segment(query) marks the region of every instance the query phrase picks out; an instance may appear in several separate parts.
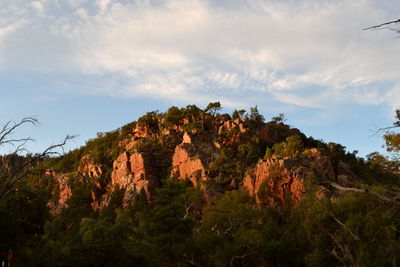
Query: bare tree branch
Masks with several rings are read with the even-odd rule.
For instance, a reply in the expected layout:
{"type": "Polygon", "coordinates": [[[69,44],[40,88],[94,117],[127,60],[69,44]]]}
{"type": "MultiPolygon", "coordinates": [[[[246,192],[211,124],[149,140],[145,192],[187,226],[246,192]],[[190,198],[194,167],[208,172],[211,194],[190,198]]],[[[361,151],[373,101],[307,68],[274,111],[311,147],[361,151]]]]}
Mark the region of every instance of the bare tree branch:
{"type": "MultiPolygon", "coordinates": [[[[387,25],[400,23],[400,19],[396,19],[398,20],[395,20],[387,22],[377,25],[365,28],[362,30],[368,30],[382,28],[380,27],[385,26],[387,25]]],[[[393,30],[398,31],[398,29],[393,28],[393,30]]]]}
{"type": "Polygon", "coordinates": [[[352,188],[348,187],[344,187],[335,183],[331,182],[327,183],[329,184],[335,188],[344,191],[356,192],[361,193],[371,195],[385,202],[387,202],[395,205],[400,206],[400,202],[396,200],[385,196],[370,190],[366,189],[352,188]]]}
{"type": "MultiPolygon", "coordinates": [[[[33,117],[26,117],[17,123],[12,124],[12,123],[13,122],[9,121],[3,126],[1,131],[0,132],[0,146],[8,142],[7,139],[8,138],[13,134],[16,129],[24,124],[31,124],[35,126],[39,125],[39,122],[37,118],[33,117]]],[[[28,138],[22,138],[24,139],[19,139],[21,140],[25,140],[28,138]]]]}
{"type": "Polygon", "coordinates": [[[8,156],[13,156],[20,157],[19,154],[25,152],[28,154],[24,157],[20,158],[22,161],[19,166],[12,168],[8,172],[0,168],[0,200],[4,199],[9,194],[15,190],[18,183],[25,177],[31,173],[43,171],[44,170],[37,169],[37,165],[43,160],[53,155],[61,155],[64,151],[64,147],[68,142],[76,137],[76,135],[68,135],[59,143],[49,146],[40,153],[33,155],[29,154],[30,152],[24,146],[29,142],[34,140],[30,137],[24,138],[11,138],[14,132],[21,126],[25,124],[39,125],[38,119],[34,117],[26,117],[16,123],[9,121],[1,127],[0,134],[0,147],[7,144],[15,148],[8,156]]]}

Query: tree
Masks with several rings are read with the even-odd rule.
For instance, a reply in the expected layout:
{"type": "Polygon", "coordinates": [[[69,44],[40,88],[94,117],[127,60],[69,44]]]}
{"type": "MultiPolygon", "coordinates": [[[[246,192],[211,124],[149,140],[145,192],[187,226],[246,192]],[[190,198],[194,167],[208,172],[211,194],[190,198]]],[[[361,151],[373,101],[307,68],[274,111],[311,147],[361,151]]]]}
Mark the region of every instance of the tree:
{"type": "Polygon", "coordinates": [[[264,120],[264,116],[259,113],[257,105],[255,107],[251,107],[250,110],[250,119],[254,121],[258,124],[262,124],[263,123],[265,119],[264,120]]]}
{"type": "Polygon", "coordinates": [[[212,102],[208,104],[205,110],[205,112],[210,112],[212,116],[215,116],[218,110],[219,112],[222,108],[220,102],[212,102]]]}
{"type": "MultiPolygon", "coordinates": [[[[378,129],[377,133],[383,131],[385,132],[384,137],[386,143],[386,147],[387,151],[393,154],[394,156],[392,161],[375,153],[368,154],[370,163],[373,163],[372,167],[376,168],[379,163],[381,168],[385,170],[390,172],[391,174],[398,175],[399,171],[400,155],[400,133],[394,133],[392,129],[400,127],[400,111],[398,108],[395,112],[395,120],[392,126],[381,128],[378,129]]],[[[335,183],[330,182],[329,184],[333,187],[339,190],[343,191],[347,191],[359,193],[369,195],[374,197],[382,201],[395,205],[400,206],[398,191],[399,190],[395,190],[395,193],[391,192],[394,197],[388,197],[382,194],[372,191],[369,189],[365,189],[346,187],[340,185],[335,183]]],[[[331,147],[337,149],[339,145],[334,146],[336,147],[331,147]]],[[[344,151],[344,146],[340,149],[344,151]]],[[[331,144],[329,142],[328,146],[331,144]]]]}
{"type": "Polygon", "coordinates": [[[0,132],[0,147],[8,146],[14,149],[12,151],[10,154],[18,154],[22,152],[27,152],[25,146],[28,142],[33,141],[34,141],[31,137],[21,138],[14,138],[13,135],[16,130],[24,125],[29,124],[36,126],[40,123],[39,122],[37,118],[33,117],[26,117],[21,120],[22,121],[16,122],[8,121],[2,128],[0,132]]]}
{"type": "Polygon", "coordinates": [[[12,148],[11,152],[6,156],[1,156],[0,169],[0,201],[16,189],[19,182],[30,173],[41,171],[45,171],[37,168],[38,163],[52,155],[59,155],[63,149],[64,145],[76,136],[67,135],[60,143],[49,146],[41,152],[36,154],[31,154],[26,147],[27,143],[35,140],[30,137],[26,137],[18,138],[14,137],[15,132],[23,126],[26,125],[31,125],[35,126],[39,125],[38,119],[34,117],[25,117],[17,122],[9,121],[3,125],[0,131],[0,147],[12,148]],[[27,155],[22,156],[23,152],[27,155]]]}
{"type": "Polygon", "coordinates": [[[243,117],[246,112],[244,109],[238,110],[235,109],[232,114],[232,119],[234,120],[243,118],[243,117]]]}
{"type": "Polygon", "coordinates": [[[167,124],[174,125],[180,125],[184,117],[182,110],[175,106],[171,106],[173,107],[169,108],[165,116],[165,121],[167,124]]]}
{"type": "Polygon", "coordinates": [[[284,123],[286,120],[284,113],[280,113],[280,114],[274,117],[273,117],[271,121],[274,123],[284,123]]]}

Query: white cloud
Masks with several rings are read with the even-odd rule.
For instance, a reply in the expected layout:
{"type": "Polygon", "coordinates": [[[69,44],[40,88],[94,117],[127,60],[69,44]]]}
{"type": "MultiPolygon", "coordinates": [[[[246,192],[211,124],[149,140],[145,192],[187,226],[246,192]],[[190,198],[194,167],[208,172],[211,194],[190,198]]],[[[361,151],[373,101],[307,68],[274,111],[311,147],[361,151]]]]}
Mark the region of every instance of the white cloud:
{"type": "Polygon", "coordinates": [[[98,0],[97,3],[98,6],[101,12],[104,12],[107,8],[109,4],[110,4],[112,0],[98,0]]]}
{"type": "Polygon", "coordinates": [[[106,88],[99,83],[98,93],[129,97],[140,95],[185,99],[202,97],[208,99],[223,95],[233,103],[234,98],[239,96],[244,101],[251,92],[265,93],[265,97],[274,97],[279,101],[293,105],[321,108],[327,108],[351,102],[366,105],[393,101],[393,96],[400,92],[393,84],[400,83],[400,43],[391,32],[379,31],[361,31],[364,27],[391,19],[391,10],[400,8],[400,4],[375,0],[344,0],[268,1],[256,0],[223,2],[188,0],[139,1],[107,0],[90,1],[82,0],[70,0],[66,4],[56,0],[46,0],[46,9],[41,1],[30,2],[37,13],[47,16],[32,17],[21,1],[16,1],[15,8],[6,19],[14,18],[32,20],[33,28],[19,26],[14,31],[15,24],[3,25],[0,19],[0,41],[10,44],[5,46],[6,56],[2,68],[15,67],[16,62],[21,62],[19,68],[38,69],[42,71],[73,72],[83,75],[112,76],[114,81],[106,88]],[[24,58],[33,58],[30,63],[16,60],[17,49],[24,49],[24,58]],[[46,41],[41,48],[34,36],[42,36],[46,41]],[[318,88],[313,95],[304,94],[311,88],[318,88]],[[27,45],[20,47],[10,46],[16,43],[27,45]]]}
{"type": "Polygon", "coordinates": [[[39,14],[37,15],[43,16],[45,12],[45,8],[43,4],[39,1],[32,1],[30,4],[36,11],[39,14]]]}

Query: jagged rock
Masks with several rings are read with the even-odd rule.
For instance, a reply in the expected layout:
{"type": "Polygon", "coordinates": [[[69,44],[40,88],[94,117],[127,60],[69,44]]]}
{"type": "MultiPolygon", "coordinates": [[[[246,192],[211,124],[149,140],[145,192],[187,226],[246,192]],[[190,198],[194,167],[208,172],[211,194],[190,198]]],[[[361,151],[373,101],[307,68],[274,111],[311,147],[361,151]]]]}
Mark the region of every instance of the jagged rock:
{"type": "Polygon", "coordinates": [[[246,119],[237,119],[235,120],[230,120],[224,121],[222,125],[218,128],[218,133],[219,135],[223,133],[223,132],[227,132],[237,127],[240,133],[243,133],[248,129],[245,127],[246,119]]]}
{"type": "Polygon", "coordinates": [[[158,138],[160,137],[158,133],[153,131],[149,128],[147,124],[143,123],[137,123],[133,129],[132,130],[132,135],[128,138],[124,140],[120,141],[119,146],[124,147],[126,151],[128,151],[132,149],[135,145],[141,142],[145,142],[148,138],[158,138]]]}
{"type": "Polygon", "coordinates": [[[219,149],[224,146],[235,143],[242,143],[246,141],[250,137],[248,133],[249,133],[247,126],[248,119],[244,118],[243,119],[229,120],[223,121],[217,129],[218,136],[223,138],[219,138],[213,142],[215,148],[219,149]]]}
{"type": "Polygon", "coordinates": [[[126,186],[129,180],[128,177],[130,173],[130,169],[129,154],[126,152],[121,153],[113,163],[113,171],[111,177],[111,181],[113,185],[118,184],[122,186],[126,186]]]}
{"type": "Polygon", "coordinates": [[[202,161],[198,150],[195,145],[188,143],[182,143],[176,147],[172,162],[172,167],[171,176],[176,176],[180,179],[190,179],[194,185],[194,186],[198,186],[199,181],[207,179],[205,173],[205,167],[202,161]]]}
{"type": "Polygon", "coordinates": [[[98,165],[95,164],[90,154],[85,154],[81,159],[80,165],[78,169],[78,171],[82,173],[84,176],[88,176],[88,177],[97,179],[98,178],[102,175],[102,168],[98,165]]]}
{"type": "Polygon", "coordinates": [[[345,173],[336,173],[334,165],[328,156],[323,155],[318,149],[310,149],[295,157],[273,158],[259,161],[256,167],[247,174],[243,181],[242,187],[251,195],[255,195],[257,203],[261,203],[274,206],[285,204],[289,199],[293,205],[300,200],[305,190],[305,183],[307,178],[315,179],[321,182],[326,181],[337,181],[340,176],[342,180],[345,177],[350,180],[356,179],[354,174],[349,171],[345,173]]]}
{"type": "Polygon", "coordinates": [[[111,177],[111,191],[117,187],[125,190],[123,201],[123,205],[126,206],[133,203],[138,195],[143,189],[149,202],[153,201],[155,197],[155,189],[158,185],[157,178],[153,175],[153,171],[150,156],[145,153],[135,153],[130,156],[126,151],[125,153],[120,154],[113,164],[113,171],[111,177]]]}
{"type": "Polygon", "coordinates": [[[72,191],[71,187],[69,183],[69,179],[67,175],[62,173],[58,173],[54,171],[48,171],[47,170],[46,175],[51,175],[55,180],[55,186],[52,193],[55,198],[57,198],[57,201],[51,201],[46,205],[49,207],[51,215],[56,215],[60,214],[62,209],[68,206],[67,203],[68,199],[72,196],[72,191]],[[54,196],[57,195],[59,196],[54,196]]]}
{"type": "Polygon", "coordinates": [[[135,129],[133,131],[134,136],[137,137],[149,137],[150,133],[149,129],[147,125],[142,123],[137,123],[135,129]]]}
{"type": "Polygon", "coordinates": [[[192,140],[190,136],[186,131],[183,136],[183,140],[182,143],[190,143],[188,144],[192,143],[192,140]]]}

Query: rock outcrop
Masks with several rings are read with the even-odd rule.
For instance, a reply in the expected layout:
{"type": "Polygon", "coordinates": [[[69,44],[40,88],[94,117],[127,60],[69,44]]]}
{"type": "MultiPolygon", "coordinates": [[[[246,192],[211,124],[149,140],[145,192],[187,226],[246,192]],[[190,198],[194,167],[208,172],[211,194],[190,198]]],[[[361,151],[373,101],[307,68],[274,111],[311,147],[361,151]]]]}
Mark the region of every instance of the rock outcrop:
{"type": "Polygon", "coordinates": [[[100,177],[103,174],[102,169],[99,165],[95,164],[90,154],[85,154],[81,159],[80,165],[78,169],[78,171],[82,173],[85,176],[96,179],[100,177]]]}
{"type": "Polygon", "coordinates": [[[145,153],[135,153],[131,155],[123,151],[113,163],[113,171],[111,175],[111,186],[110,191],[113,191],[117,187],[125,190],[123,200],[123,205],[126,206],[133,203],[140,192],[144,192],[149,202],[153,201],[155,197],[155,189],[158,185],[157,179],[153,173],[152,168],[151,156],[145,153]]]}
{"type": "MultiPolygon", "coordinates": [[[[92,193],[92,207],[96,210],[101,210],[108,206],[114,193],[117,189],[121,189],[123,206],[128,206],[133,204],[142,191],[150,203],[155,200],[159,179],[166,179],[170,176],[181,180],[189,179],[195,187],[201,188],[206,198],[216,188],[221,191],[242,188],[254,196],[259,204],[279,206],[289,202],[295,205],[302,197],[306,189],[306,181],[312,179],[316,182],[324,181],[337,182],[342,185],[346,185],[357,179],[346,164],[334,161],[317,149],[309,149],[296,156],[280,158],[273,156],[266,160],[260,160],[254,169],[248,171],[240,185],[241,178],[245,169],[249,167],[240,165],[236,162],[243,159],[232,154],[225,156],[224,162],[234,160],[233,168],[244,168],[240,174],[228,176],[224,181],[213,187],[217,182],[213,180],[216,176],[215,170],[209,167],[222,151],[238,152],[241,145],[259,145],[262,151],[267,147],[283,141],[289,136],[298,134],[308,147],[307,138],[297,129],[278,122],[260,123],[248,118],[232,120],[228,114],[214,116],[202,113],[198,116],[193,115],[179,120],[179,126],[164,122],[162,118],[151,120],[150,126],[145,123],[130,123],[117,133],[118,150],[107,147],[106,152],[108,157],[118,151],[123,150],[110,166],[96,164],[88,151],[80,160],[79,169],[71,174],[77,182],[91,183],[92,193]]],[[[59,213],[72,195],[71,187],[68,183],[68,174],[54,174],[56,187],[52,194],[59,194],[59,199],[49,204],[53,214],[59,213]]],[[[0,161],[0,166],[6,165],[0,161]]],[[[321,185],[320,192],[324,191],[321,185]]]]}
{"type": "Polygon", "coordinates": [[[231,131],[232,129],[237,128],[240,133],[243,133],[248,129],[245,127],[246,119],[237,119],[235,120],[228,120],[224,121],[220,127],[218,129],[218,133],[219,135],[225,132],[231,131]]]}
{"type": "MultiPolygon", "coordinates": [[[[293,206],[300,200],[305,191],[305,184],[307,179],[312,179],[316,182],[344,180],[353,180],[357,178],[347,169],[343,166],[339,169],[340,173],[336,173],[334,165],[328,156],[323,155],[318,149],[308,149],[300,155],[295,157],[275,158],[273,157],[269,159],[258,162],[257,166],[247,174],[243,181],[242,187],[251,195],[255,195],[257,203],[261,204],[265,204],[273,206],[278,206],[290,202],[293,206]]],[[[343,162],[339,164],[345,165],[343,162]]],[[[319,189],[323,190],[323,186],[319,189]]]]}
{"type": "Polygon", "coordinates": [[[195,187],[196,186],[199,185],[199,182],[206,179],[205,172],[205,168],[204,164],[201,159],[199,152],[195,145],[188,143],[182,143],[176,147],[172,162],[172,166],[171,177],[175,176],[179,179],[190,179],[195,187]]]}
{"type": "Polygon", "coordinates": [[[131,136],[128,139],[121,141],[119,145],[125,148],[126,152],[130,150],[137,144],[144,141],[149,138],[158,138],[159,134],[151,130],[147,124],[141,123],[137,123],[134,128],[132,128],[131,136]]]}
{"type": "Polygon", "coordinates": [[[55,180],[55,185],[52,194],[56,199],[57,200],[51,201],[46,205],[49,207],[51,215],[56,215],[61,213],[62,209],[68,206],[67,203],[68,199],[72,196],[72,191],[71,187],[69,183],[69,179],[68,175],[62,173],[58,173],[54,171],[49,171],[45,174],[49,176],[51,175],[55,180]]]}

